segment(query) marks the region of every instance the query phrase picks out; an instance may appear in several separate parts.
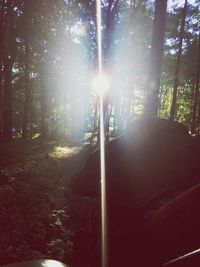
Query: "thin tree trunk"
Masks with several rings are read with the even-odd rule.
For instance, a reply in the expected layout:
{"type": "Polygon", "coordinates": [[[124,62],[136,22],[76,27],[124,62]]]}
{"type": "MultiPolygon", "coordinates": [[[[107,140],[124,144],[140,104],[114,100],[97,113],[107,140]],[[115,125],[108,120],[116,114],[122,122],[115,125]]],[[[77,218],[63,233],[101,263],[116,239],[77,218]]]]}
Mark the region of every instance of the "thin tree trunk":
{"type": "Polygon", "coordinates": [[[46,139],[47,137],[48,128],[47,121],[47,102],[48,104],[47,97],[47,92],[46,83],[45,81],[46,77],[44,76],[44,72],[43,70],[42,77],[42,86],[41,91],[42,89],[41,102],[41,133],[42,139],[46,139]]]}
{"type": "Polygon", "coordinates": [[[8,141],[12,140],[12,68],[13,64],[11,60],[7,58],[8,59],[4,60],[4,92],[3,111],[3,126],[2,124],[3,131],[2,136],[3,140],[8,141]]]}
{"type": "Polygon", "coordinates": [[[115,22],[115,17],[118,12],[119,8],[119,0],[112,0],[108,1],[108,6],[106,10],[106,18],[105,25],[106,23],[105,37],[106,35],[104,51],[105,58],[104,62],[107,68],[109,68],[110,57],[111,53],[110,52],[112,41],[112,34],[114,30],[115,22]]]}
{"type": "Polygon", "coordinates": [[[4,75],[3,97],[2,114],[2,139],[5,141],[11,141],[12,139],[12,68],[14,63],[14,59],[12,58],[10,49],[9,44],[5,42],[7,35],[10,30],[12,26],[12,0],[7,0],[9,1],[3,2],[3,5],[6,5],[5,11],[6,10],[5,14],[2,13],[4,17],[2,18],[3,24],[2,41],[2,61],[4,69],[3,75],[4,75]]]}
{"type": "Polygon", "coordinates": [[[191,95],[190,108],[189,123],[190,121],[189,128],[192,133],[192,121],[193,117],[192,119],[193,113],[194,102],[195,88],[195,76],[191,83],[191,95]]]}
{"type": "Polygon", "coordinates": [[[8,19],[5,19],[5,9],[6,3],[5,5],[5,0],[3,1],[1,1],[0,20],[0,138],[1,138],[3,130],[3,121],[2,123],[3,115],[3,79],[4,71],[3,58],[5,47],[5,42],[4,42],[6,30],[7,24],[8,19]]]}
{"type": "Polygon", "coordinates": [[[5,5],[5,1],[6,0],[2,1],[0,13],[0,64],[3,64],[3,59],[5,44],[4,42],[6,31],[8,19],[7,16],[5,19],[5,9],[6,3],[5,5]]]}
{"type": "Polygon", "coordinates": [[[114,113],[114,126],[115,124],[114,129],[116,137],[117,136],[121,134],[123,132],[121,118],[122,118],[122,114],[120,114],[120,109],[119,98],[116,98],[115,102],[114,113]]]}
{"type": "Polygon", "coordinates": [[[152,40],[151,49],[149,69],[149,71],[146,89],[147,89],[146,99],[145,103],[144,112],[147,115],[153,116],[157,116],[158,109],[159,105],[159,97],[160,81],[162,62],[164,42],[165,26],[166,22],[166,18],[167,0],[156,0],[155,7],[155,12],[153,24],[152,40]]]}
{"type": "Polygon", "coordinates": [[[2,131],[2,114],[3,110],[2,112],[3,100],[3,65],[1,61],[0,64],[0,69],[1,67],[0,74],[0,137],[1,139],[2,131]]]}
{"type": "Polygon", "coordinates": [[[22,137],[25,141],[27,139],[28,131],[28,126],[30,122],[31,101],[31,97],[30,78],[29,79],[30,72],[29,68],[30,64],[30,54],[29,29],[29,25],[28,21],[29,19],[28,4],[25,0],[25,11],[24,9],[25,15],[25,21],[26,25],[25,30],[25,71],[24,75],[25,83],[25,96],[24,111],[23,120],[22,133],[22,137]]]}
{"type": "Polygon", "coordinates": [[[110,124],[112,112],[112,105],[110,104],[107,109],[107,112],[105,120],[105,130],[106,142],[110,141],[109,140],[110,134],[110,124]]]}
{"type": "Polygon", "coordinates": [[[199,91],[200,75],[200,33],[199,31],[199,35],[198,50],[197,64],[196,71],[196,78],[194,92],[194,99],[192,113],[192,120],[191,131],[193,134],[196,133],[197,114],[197,107],[199,100],[199,91]]]}
{"type": "Polygon", "coordinates": [[[95,107],[94,113],[93,126],[92,133],[90,139],[90,144],[92,144],[94,140],[96,133],[98,130],[98,102],[97,100],[95,107]]]}
{"type": "Polygon", "coordinates": [[[172,103],[170,113],[170,120],[172,121],[174,120],[176,116],[177,106],[177,93],[179,81],[180,67],[181,63],[182,47],[184,35],[185,29],[185,22],[187,11],[187,0],[185,0],[184,8],[183,8],[181,24],[180,38],[179,42],[177,58],[175,70],[175,76],[174,81],[173,92],[172,103]]]}
{"type": "Polygon", "coordinates": [[[31,90],[30,97],[30,102],[29,113],[30,111],[29,115],[30,131],[29,137],[32,141],[33,134],[33,130],[34,130],[33,126],[34,122],[34,110],[33,95],[33,82],[31,79],[29,82],[30,92],[31,90]]]}

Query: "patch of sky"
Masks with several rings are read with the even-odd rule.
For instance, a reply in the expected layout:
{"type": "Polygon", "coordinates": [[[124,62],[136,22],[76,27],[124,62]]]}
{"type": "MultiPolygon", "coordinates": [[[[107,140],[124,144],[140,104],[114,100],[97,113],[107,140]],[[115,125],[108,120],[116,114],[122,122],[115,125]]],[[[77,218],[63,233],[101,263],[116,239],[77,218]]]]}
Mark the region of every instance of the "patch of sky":
{"type": "MultiPolygon", "coordinates": [[[[185,2],[185,0],[168,0],[168,9],[169,11],[173,9],[174,6],[179,7],[183,7],[185,2]]],[[[188,0],[188,3],[193,5],[197,2],[195,0],[188,0]]]]}

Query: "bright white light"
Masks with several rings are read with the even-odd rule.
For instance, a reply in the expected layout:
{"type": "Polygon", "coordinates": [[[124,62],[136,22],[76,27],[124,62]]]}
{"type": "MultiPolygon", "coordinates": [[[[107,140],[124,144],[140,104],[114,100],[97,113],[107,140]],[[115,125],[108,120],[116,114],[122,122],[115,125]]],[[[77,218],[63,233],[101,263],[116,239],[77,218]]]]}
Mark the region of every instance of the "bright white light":
{"type": "Polygon", "coordinates": [[[67,267],[67,265],[63,264],[60,262],[53,260],[45,260],[41,262],[41,265],[44,267],[67,267]]]}
{"type": "Polygon", "coordinates": [[[75,24],[74,26],[72,26],[70,30],[72,35],[76,36],[80,36],[81,37],[86,35],[86,30],[85,26],[79,23],[75,24]]]}
{"type": "Polygon", "coordinates": [[[94,91],[98,94],[104,95],[108,90],[110,86],[110,82],[108,78],[105,74],[98,74],[100,75],[96,76],[92,82],[92,87],[94,91]]]}

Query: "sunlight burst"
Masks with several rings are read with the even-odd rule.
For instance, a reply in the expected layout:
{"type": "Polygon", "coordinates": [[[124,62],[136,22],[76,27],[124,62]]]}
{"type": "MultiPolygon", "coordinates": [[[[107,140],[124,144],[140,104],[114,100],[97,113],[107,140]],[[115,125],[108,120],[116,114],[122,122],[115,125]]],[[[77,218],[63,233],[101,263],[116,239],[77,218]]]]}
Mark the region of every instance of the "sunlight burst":
{"type": "Polygon", "coordinates": [[[94,78],[92,82],[92,88],[95,92],[96,93],[100,95],[104,95],[109,89],[110,85],[110,81],[108,77],[104,74],[100,74],[94,78]]]}

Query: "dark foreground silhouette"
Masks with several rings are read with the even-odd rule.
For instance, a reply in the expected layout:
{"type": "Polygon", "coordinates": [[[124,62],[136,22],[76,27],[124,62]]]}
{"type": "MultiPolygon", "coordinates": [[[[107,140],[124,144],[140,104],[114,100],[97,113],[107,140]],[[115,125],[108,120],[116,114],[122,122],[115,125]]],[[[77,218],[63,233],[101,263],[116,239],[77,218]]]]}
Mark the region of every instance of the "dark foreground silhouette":
{"type": "MultiPolygon", "coordinates": [[[[198,184],[200,180],[199,141],[191,137],[183,124],[156,118],[143,118],[134,122],[126,132],[106,145],[106,159],[108,223],[109,266],[127,266],[156,267],[169,260],[200,247],[200,242],[198,226],[200,222],[198,207],[200,196],[200,188],[198,184]]],[[[74,194],[96,198],[99,202],[100,177],[99,164],[99,150],[95,150],[88,158],[86,165],[77,175],[72,178],[71,185],[74,194]]],[[[95,254],[94,265],[99,267],[100,259],[95,254]]],[[[99,229],[99,221],[97,220],[97,229],[99,229]]]]}

